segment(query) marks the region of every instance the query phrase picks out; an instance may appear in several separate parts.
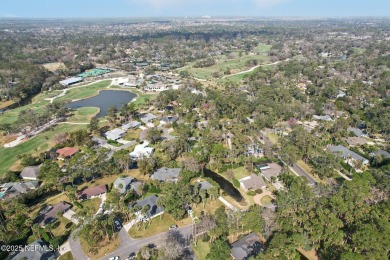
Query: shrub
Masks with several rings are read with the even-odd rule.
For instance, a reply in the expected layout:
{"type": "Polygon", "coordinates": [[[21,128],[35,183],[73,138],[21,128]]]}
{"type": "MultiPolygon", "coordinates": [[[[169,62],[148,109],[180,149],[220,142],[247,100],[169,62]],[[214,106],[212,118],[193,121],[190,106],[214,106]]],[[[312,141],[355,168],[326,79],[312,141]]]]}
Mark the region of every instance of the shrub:
{"type": "Polygon", "coordinates": [[[247,195],[251,196],[255,196],[256,194],[256,192],[251,190],[247,192],[247,195]]]}
{"type": "Polygon", "coordinates": [[[264,191],[261,189],[257,189],[254,191],[258,194],[260,194],[264,191]]]}
{"type": "Polygon", "coordinates": [[[235,178],[233,178],[233,183],[234,187],[238,188],[239,186],[240,188],[240,182],[235,178]]]}
{"type": "Polygon", "coordinates": [[[206,235],[203,235],[202,240],[204,242],[208,242],[210,240],[210,236],[208,234],[204,234],[206,235]]]}

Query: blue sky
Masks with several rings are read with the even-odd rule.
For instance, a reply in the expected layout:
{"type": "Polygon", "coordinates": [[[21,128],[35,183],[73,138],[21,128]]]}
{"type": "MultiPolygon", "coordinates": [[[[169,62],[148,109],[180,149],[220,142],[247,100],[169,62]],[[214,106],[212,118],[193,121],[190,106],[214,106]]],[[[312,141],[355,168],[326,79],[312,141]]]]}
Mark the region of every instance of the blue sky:
{"type": "Polygon", "coordinates": [[[216,16],[309,16],[315,17],[322,16],[330,17],[351,16],[390,16],[390,0],[0,0],[0,17],[43,18],[84,17],[136,17],[159,16],[201,16],[205,15],[216,16]]]}

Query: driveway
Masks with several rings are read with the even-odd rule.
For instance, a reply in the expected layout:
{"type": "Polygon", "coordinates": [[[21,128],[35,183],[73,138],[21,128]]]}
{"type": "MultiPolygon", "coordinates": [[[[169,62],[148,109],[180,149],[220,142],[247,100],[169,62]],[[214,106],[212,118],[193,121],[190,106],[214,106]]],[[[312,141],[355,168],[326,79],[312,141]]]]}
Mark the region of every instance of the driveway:
{"type": "Polygon", "coordinates": [[[73,234],[71,234],[71,235],[68,241],[69,241],[69,245],[72,252],[73,258],[76,260],[85,260],[89,259],[84,253],[82,250],[78,237],[76,237],[76,241],[74,238],[73,240],[73,234]]]}
{"type": "MultiPolygon", "coordinates": [[[[167,232],[161,233],[147,238],[141,239],[132,239],[125,233],[129,238],[123,238],[124,234],[121,236],[121,232],[126,232],[123,227],[119,235],[122,242],[122,238],[128,242],[123,243],[113,252],[100,259],[109,259],[110,257],[119,256],[123,259],[127,258],[130,254],[138,252],[140,248],[144,246],[149,244],[160,245],[164,240],[166,236],[167,232]]],[[[188,241],[191,237],[192,229],[192,225],[188,225],[178,229],[188,241]]],[[[77,258],[74,259],[78,260],[77,258]]]]}
{"type": "Polygon", "coordinates": [[[261,203],[261,199],[266,196],[270,196],[273,199],[275,199],[274,195],[269,191],[268,190],[264,190],[261,194],[258,194],[253,197],[254,202],[259,205],[262,206],[266,206],[261,203]]]}
{"type": "Polygon", "coordinates": [[[292,167],[289,166],[292,171],[297,174],[301,176],[304,176],[309,182],[309,184],[313,186],[317,184],[317,181],[303,169],[298,165],[295,163],[294,162],[292,167]]]}

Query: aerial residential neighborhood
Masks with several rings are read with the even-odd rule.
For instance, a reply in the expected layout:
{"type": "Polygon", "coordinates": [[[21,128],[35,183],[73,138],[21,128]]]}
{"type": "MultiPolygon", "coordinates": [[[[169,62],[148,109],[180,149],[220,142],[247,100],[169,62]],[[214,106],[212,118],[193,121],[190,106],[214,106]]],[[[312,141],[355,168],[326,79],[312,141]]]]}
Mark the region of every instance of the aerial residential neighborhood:
{"type": "Polygon", "coordinates": [[[345,1],[309,4],[304,1],[191,1],[94,1],[56,1],[56,6],[50,6],[44,1],[17,0],[0,3],[0,223],[0,259],[117,260],[162,260],[337,259],[388,259],[390,252],[389,192],[390,182],[390,34],[389,4],[385,1],[345,1]]]}

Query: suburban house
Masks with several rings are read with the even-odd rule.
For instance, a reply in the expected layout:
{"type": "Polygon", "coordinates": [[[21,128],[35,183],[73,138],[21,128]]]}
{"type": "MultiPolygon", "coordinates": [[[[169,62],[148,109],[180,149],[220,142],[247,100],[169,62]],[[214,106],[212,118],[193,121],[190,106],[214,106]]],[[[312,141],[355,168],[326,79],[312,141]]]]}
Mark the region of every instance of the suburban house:
{"type": "Polygon", "coordinates": [[[239,180],[241,188],[246,191],[251,190],[264,189],[266,188],[266,184],[261,175],[251,174],[252,175],[243,178],[239,180]]]}
{"type": "Polygon", "coordinates": [[[149,147],[148,148],[149,142],[145,140],[142,144],[139,144],[135,147],[133,152],[129,153],[130,157],[135,160],[140,158],[145,157],[149,158],[153,153],[155,148],[149,147]]]}
{"type": "Polygon", "coordinates": [[[88,199],[99,197],[107,192],[106,186],[103,183],[102,185],[91,187],[81,191],[78,194],[79,199],[83,200],[88,199]]]}
{"type": "Polygon", "coordinates": [[[67,158],[69,158],[73,156],[73,155],[79,151],[79,149],[74,147],[65,147],[60,149],[59,148],[56,152],[58,155],[58,159],[63,160],[67,158]]]}
{"type": "Polygon", "coordinates": [[[128,123],[121,126],[121,128],[125,131],[126,131],[133,128],[137,128],[141,126],[141,123],[137,121],[132,121],[128,122],[128,123]]]}
{"type": "Polygon", "coordinates": [[[353,162],[356,161],[360,161],[363,165],[367,165],[369,162],[369,160],[354,152],[341,145],[336,145],[338,146],[329,146],[329,151],[333,153],[347,162],[352,166],[354,166],[353,162]]]}
{"type": "Polygon", "coordinates": [[[178,117],[176,116],[165,116],[161,118],[160,122],[162,125],[167,124],[171,124],[177,121],[178,119],[178,117]]]}
{"type": "Polygon", "coordinates": [[[113,184],[114,188],[118,190],[121,194],[125,194],[127,191],[132,190],[138,193],[142,184],[140,181],[138,181],[131,177],[127,176],[128,177],[120,177],[115,180],[113,184]]]}
{"type": "Polygon", "coordinates": [[[267,167],[263,167],[261,170],[262,175],[270,182],[271,182],[272,177],[276,178],[276,180],[282,171],[282,167],[279,165],[275,163],[269,163],[268,162],[267,167]]]}
{"type": "Polygon", "coordinates": [[[24,194],[30,191],[35,189],[39,186],[39,182],[37,181],[30,181],[26,182],[19,182],[5,183],[0,185],[0,199],[3,199],[15,197],[21,194],[24,194]]]}
{"type": "Polygon", "coordinates": [[[27,166],[29,167],[25,167],[20,174],[20,176],[22,179],[29,180],[38,180],[38,178],[40,171],[40,166],[27,166]]]}
{"type": "Polygon", "coordinates": [[[146,114],[141,115],[140,120],[144,123],[146,124],[150,122],[151,121],[156,120],[154,119],[159,118],[155,115],[150,113],[146,113],[146,114]]]}
{"type": "Polygon", "coordinates": [[[138,210],[136,213],[138,221],[139,220],[145,220],[149,218],[153,218],[158,216],[164,213],[164,207],[162,206],[158,206],[157,203],[160,198],[156,195],[153,195],[140,200],[139,200],[131,205],[130,204],[130,209],[134,210],[138,208],[138,210]],[[143,214],[142,212],[144,208],[148,208],[148,210],[143,214]]]}
{"type": "Polygon", "coordinates": [[[151,177],[152,180],[156,180],[164,182],[177,182],[179,178],[179,173],[180,175],[181,169],[179,168],[169,168],[163,167],[154,172],[151,177]]]}
{"type": "Polygon", "coordinates": [[[165,91],[166,90],[170,89],[170,86],[167,85],[163,83],[159,82],[158,83],[154,83],[148,84],[145,86],[144,87],[144,91],[157,92],[165,91]]]}
{"type": "Polygon", "coordinates": [[[363,130],[356,128],[352,127],[348,127],[347,130],[348,132],[352,132],[356,137],[367,137],[367,135],[363,130]]]}
{"type": "Polygon", "coordinates": [[[197,183],[198,181],[198,185],[200,190],[205,189],[203,190],[208,190],[214,187],[212,184],[205,180],[206,181],[202,181],[198,180],[197,183]]]}
{"type": "Polygon", "coordinates": [[[48,224],[53,223],[57,218],[57,213],[60,212],[62,216],[62,214],[67,211],[72,207],[72,205],[66,202],[63,201],[55,205],[50,205],[40,212],[40,214],[37,219],[37,221],[39,224],[39,226],[43,227],[47,225],[48,224]]]}
{"type": "Polygon", "coordinates": [[[122,138],[122,136],[127,132],[123,130],[118,128],[116,128],[112,130],[106,132],[105,135],[108,140],[112,140],[115,141],[121,138],[122,138]]]}
{"type": "Polygon", "coordinates": [[[254,143],[246,146],[247,148],[246,155],[249,156],[259,157],[258,158],[265,156],[263,155],[263,151],[260,147],[259,144],[254,143]]]}
{"type": "Polygon", "coordinates": [[[251,258],[249,257],[254,257],[264,250],[264,246],[263,245],[260,241],[260,237],[254,233],[250,233],[232,244],[231,247],[231,255],[234,260],[245,260],[251,258]]]}
{"type": "Polygon", "coordinates": [[[22,250],[19,252],[11,256],[9,259],[16,260],[21,260],[19,259],[28,260],[53,260],[57,259],[56,254],[55,256],[55,251],[50,249],[47,245],[42,239],[39,239],[35,241],[28,245],[28,248],[32,248],[34,250],[22,250]]]}
{"type": "Polygon", "coordinates": [[[386,151],[380,149],[378,150],[377,150],[371,153],[370,156],[374,157],[375,156],[381,156],[385,159],[390,159],[390,153],[386,151]]]}

